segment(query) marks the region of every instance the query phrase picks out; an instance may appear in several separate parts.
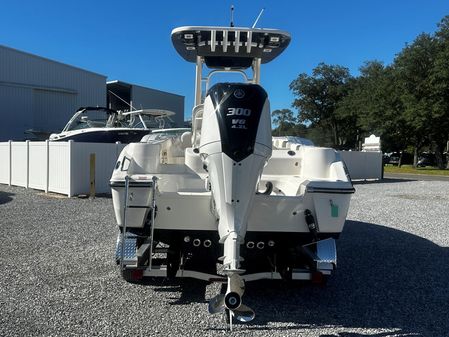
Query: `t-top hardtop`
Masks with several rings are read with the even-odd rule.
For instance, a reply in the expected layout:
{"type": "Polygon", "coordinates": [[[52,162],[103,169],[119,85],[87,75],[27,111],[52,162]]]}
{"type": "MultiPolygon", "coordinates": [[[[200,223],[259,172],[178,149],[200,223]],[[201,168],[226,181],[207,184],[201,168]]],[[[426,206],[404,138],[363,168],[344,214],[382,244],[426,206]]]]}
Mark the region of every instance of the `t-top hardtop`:
{"type": "Polygon", "coordinates": [[[229,27],[188,26],[177,28],[173,30],[171,36],[173,45],[179,54],[188,62],[197,62],[197,57],[202,57],[207,66],[211,68],[223,68],[244,69],[250,67],[254,59],[259,59],[262,64],[267,63],[271,61],[282,53],[290,43],[291,38],[290,34],[284,31],[272,29],[229,27]]]}

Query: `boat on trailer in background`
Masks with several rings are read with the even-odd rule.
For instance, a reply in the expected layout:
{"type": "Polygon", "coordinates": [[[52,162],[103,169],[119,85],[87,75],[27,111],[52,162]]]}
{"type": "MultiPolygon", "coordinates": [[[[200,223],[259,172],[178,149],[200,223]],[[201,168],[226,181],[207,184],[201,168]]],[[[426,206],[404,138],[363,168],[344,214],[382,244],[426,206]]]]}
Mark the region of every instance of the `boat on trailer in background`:
{"type": "Polygon", "coordinates": [[[149,134],[152,128],[164,128],[167,120],[176,113],[159,109],[149,109],[135,110],[127,112],[118,111],[103,107],[83,107],[78,109],[60,133],[50,135],[49,141],[67,141],[72,140],[76,142],[111,143],[119,142],[124,143],[139,142],[144,136],[149,134]]]}
{"type": "Polygon", "coordinates": [[[290,42],[290,34],[281,30],[229,27],[182,27],[173,30],[171,37],[175,50],[187,61],[196,64],[195,101],[192,116],[192,130],[176,136],[170,135],[127,145],[119,156],[110,181],[115,213],[119,229],[116,250],[116,258],[124,278],[135,282],[145,277],[187,277],[227,283],[226,291],[217,295],[209,301],[209,313],[225,312],[229,314],[231,328],[233,318],[246,323],[255,317],[254,311],[241,302],[246,282],[263,279],[314,280],[329,276],[337,264],[336,241],[343,229],[351,197],[354,189],[344,164],[335,149],[310,146],[308,142],[297,143],[292,139],[272,139],[270,106],[268,96],[260,84],[261,65],[270,62],[282,53],[290,42]],[[217,74],[237,73],[242,75],[242,82],[218,83],[211,85],[213,76],[217,74]]]}

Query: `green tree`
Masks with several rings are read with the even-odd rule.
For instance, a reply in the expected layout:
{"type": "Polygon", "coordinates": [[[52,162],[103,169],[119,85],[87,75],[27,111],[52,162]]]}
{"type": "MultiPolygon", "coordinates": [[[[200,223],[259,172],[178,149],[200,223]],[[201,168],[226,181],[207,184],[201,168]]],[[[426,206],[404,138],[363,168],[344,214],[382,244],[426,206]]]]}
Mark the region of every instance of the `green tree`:
{"type": "MultiPolygon", "coordinates": [[[[406,122],[412,130],[412,135],[411,139],[414,150],[414,165],[416,165],[418,153],[424,145],[436,147],[438,154],[439,162],[439,166],[442,167],[442,162],[441,158],[444,139],[447,140],[448,129],[447,112],[444,107],[444,97],[443,93],[447,85],[438,73],[437,60],[442,48],[437,39],[429,34],[421,34],[414,40],[412,44],[407,46],[399,53],[394,62],[394,66],[399,80],[398,82],[402,91],[402,102],[404,106],[404,115],[406,122]]],[[[447,62],[440,59],[439,63],[445,64],[447,62]]]]}
{"type": "Polygon", "coordinates": [[[331,145],[337,148],[345,147],[355,140],[350,140],[350,135],[354,122],[353,118],[348,118],[348,116],[342,116],[337,113],[337,108],[342,99],[347,95],[350,87],[349,83],[352,78],[348,68],[336,65],[327,65],[321,62],[317,67],[313,69],[311,77],[303,72],[290,84],[290,88],[296,97],[292,106],[298,109],[298,121],[306,125],[310,128],[315,128],[328,129],[332,131],[331,145]]]}
{"type": "MultiPolygon", "coordinates": [[[[436,49],[437,49],[433,68],[430,74],[430,85],[432,89],[434,105],[432,115],[434,127],[432,131],[432,139],[435,145],[435,152],[439,168],[443,168],[443,152],[447,147],[449,139],[449,52],[449,15],[442,19],[438,25],[438,29],[435,35],[436,49]]],[[[449,168],[449,160],[447,160],[447,168],[449,168]]]]}
{"type": "Polygon", "coordinates": [[[401,99],[401,94],[397,86],[397,79],[392,67],[385,67],[380,61],[368,61],[360,69],[360,76],[352,80],[351,89],[348,94],[340,103],[338,107],[338,114],[342,116],[346,115],[351,116],[355,119],[357,128],[359,131],[360,137],[375,134],[382,137],[382,150],[386,152],[401,151],[408,146],[407,137],[409,133],[409,129],[402,115],[403,109],[401,99]]]}
{"type": "Polygon", "coordinates": [[[430,100],[431,90],[428,79],[433,66],[435,51],[435,44],[433,38],[428,34],[420,34],[412,44],[405,47],[397,56],[394,62],[394,65],[401,91],[401,97],[404,108],[404,117],[406,122],[412,130],[411,136],[415,155],[414,164],[416,166],[417,159],[417,155],[423,145],[429,142],[429,137],[431,129],[431,121],[432,101],[430,100]]]}
{"type": "Polygon", "coordinates": [[[283,109],[279,110],[280,109],[272,111],[272,115],[274,124],[277,126],[275,130],[274,134],[278,136],[285,135],[289,135],[288,132],[295,126],[296,122],[296,117],[295,117],[293,112],[289,109],[283,109]]]}

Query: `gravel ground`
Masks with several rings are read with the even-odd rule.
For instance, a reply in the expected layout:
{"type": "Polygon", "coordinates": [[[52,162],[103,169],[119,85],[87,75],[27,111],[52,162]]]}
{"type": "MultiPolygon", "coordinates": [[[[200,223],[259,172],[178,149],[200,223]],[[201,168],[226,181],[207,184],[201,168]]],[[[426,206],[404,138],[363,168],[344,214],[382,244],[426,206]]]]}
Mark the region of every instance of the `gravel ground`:
{"type": "Polygon", "coordinates": [[[311,285],[287,286],[281,282],[248,282],[244,301],[256,311],[256,319],[250,324],[238,324],[230,334],[222,317],[207,314],[207,300],[220,291],[218,284],[208,285],[196,281],[135,285],[121,281],[113,259],[116,231],[111,198],[98,198],[94,200],[71,198],[0,185],[0,237],[1,243],[0,268],[0,336],[227,336],[238,335],[261,336],[319,336],[323,337],[388,336],[449,336],[449,181],[403,181],[387,180],[381,183],[357,184],[345,229],[338,243],[339,267],[324,288],[311,285]]]}

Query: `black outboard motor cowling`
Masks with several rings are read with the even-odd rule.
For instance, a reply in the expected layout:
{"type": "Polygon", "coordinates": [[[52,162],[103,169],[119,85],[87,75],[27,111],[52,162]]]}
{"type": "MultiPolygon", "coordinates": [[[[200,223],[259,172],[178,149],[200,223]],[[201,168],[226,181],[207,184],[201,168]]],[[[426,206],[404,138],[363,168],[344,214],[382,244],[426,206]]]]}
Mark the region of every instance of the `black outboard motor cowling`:
{"type": "Polygon", "coordinates": [[[200,155],[209,174],[209,180],[211,187],[214,207],[213,211],[217,216],[220,242],[224,244],[224,271],[229,274],[240,273],[240,245],[244,240],[246,233],[248,216],[251,209],[258,181],[265,164],[270,157],[272,151],[271,120],[269,104],[266,93],[263,88],[254,84],[220,83],[215,85],[209,90],[204,103],[204,108],[199,149],[200,155]]]}
{"type": "Polygon", "coordinates": [[[264,105],[267,99],[267,95],[265,91],[261,86],[253,84],[231,83],[218,83],[211,88],[208,93],[216,113],[221,137],[222,151],[232,159],[239,162],[253,153],[260,120],[264,105]]]}

